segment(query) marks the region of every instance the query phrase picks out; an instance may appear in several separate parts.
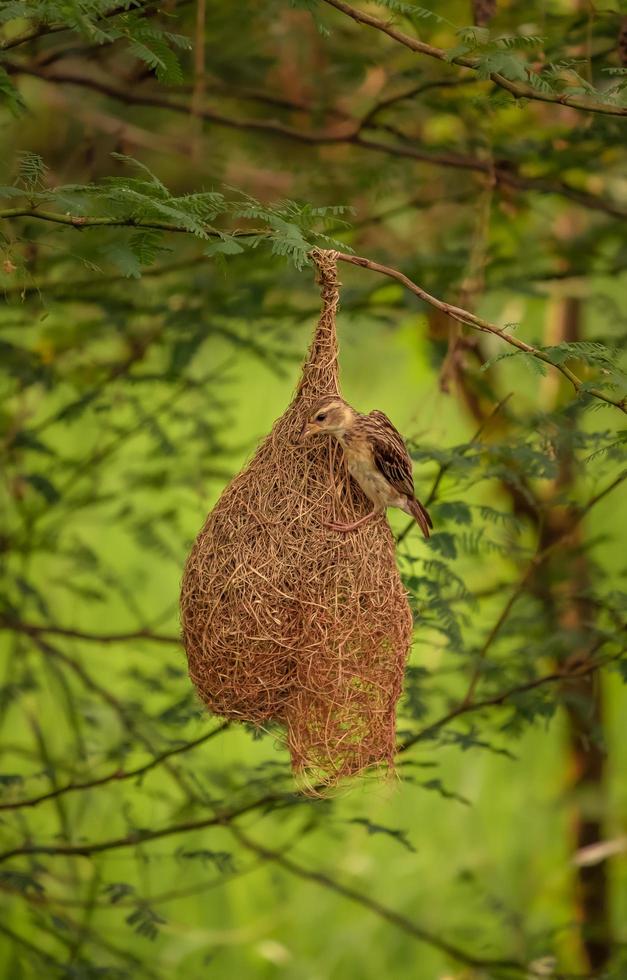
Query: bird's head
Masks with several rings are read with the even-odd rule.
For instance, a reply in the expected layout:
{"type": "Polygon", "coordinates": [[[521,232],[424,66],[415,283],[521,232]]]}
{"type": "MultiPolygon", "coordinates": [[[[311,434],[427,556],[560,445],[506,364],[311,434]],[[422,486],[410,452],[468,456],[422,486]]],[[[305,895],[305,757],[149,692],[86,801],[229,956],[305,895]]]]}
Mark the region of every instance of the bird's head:
{"type": "Polygon", "coordinates": [[[313,435],[332,435],[339,438],[344,435],[350,426],[356,414],[352,408],[342,399],[336,396],[327,396],[317,402],[309,416],[300,434],[301,441],[313,435]]]}

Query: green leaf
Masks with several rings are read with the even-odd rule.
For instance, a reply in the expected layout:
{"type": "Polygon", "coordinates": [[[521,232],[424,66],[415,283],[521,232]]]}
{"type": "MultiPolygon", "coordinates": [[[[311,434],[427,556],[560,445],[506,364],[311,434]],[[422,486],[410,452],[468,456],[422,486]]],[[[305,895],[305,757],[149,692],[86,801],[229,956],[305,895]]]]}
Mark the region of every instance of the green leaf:
{"type": "Polygon", "coordinates": [[[107,260],[114,264],[124,277],[140,279],[142,270],[142,264],[136,252],[128,241],[124,241],[120,239],[109,244],[103,248],[103,254],[107,260]]]}
{"type": "Polygon", "coordinates": [[[454,536],[448,532],[438,532],[431,535],[428,544],[431,549],[444,557],[453,559],[457,557],[457,551],[454,536]]]}
{"type": "Polygon", "coordinates": [[[517,350],[515,351],[507,351],[499,353],[482,364],[480,370],[483,372],[502,360],[514,358],[522,358],[525,365],[533,374],[545,376],[548,371],[544,362],[533,354],[526,351],[517,350]]]}
{"type": "Polygon", "coordinates": [[[14,84],[5,69],[0,64],[0,101],[6,105],[13,116],[17,118],[24,114],[26,109],[26,105],[21,94],[14,84]]]}
{"type": "Polygon", "coordinates": [[[204,250],[203,254],[207,256],[211,257],[217,254],[232,255],[242,253],[244,250],[237,240],[231,236],[224,236],[210,243],[204,250]]]}
{"type": "Polygon", "coordinates": [[[117,152],[111,152],[111,157],[125,164],[133,167],[141,171],[149,179],[149,183],[155,186],[164,196],[169,197],[170,195],[166,187],[152,171],[142,162],[131,156],[117,152]]]}
{"type": "Polygon", "coordinates": [[[25,476],[26,481],[50,504],[56,503],[60,498],[60,494],[49,479],[42,474],[32,473],[25,476]]]}
{"type": "Polygon", "coordinates": [[[18,448],[27,449],[50,456],[54,456],[57,454],[33,433],[26,430],[21,430],[16,436],[12,444],[18,448]]]}
{"type": "Polygon", "coordinates": [[[159,927],[168,921],[164,918],[147,904],[141,903],[131,914],[126,917],[125,922],[132,927],[136,934],[152,941],[156,940],[159,933],[159,927]]]}
{"type": "Polygon", "coordinates": [[[17,870],[9,869],[2,869],[0,872],[0,881],[8,889],[19,893],[25,895],[43,896],[45,892],[44,886],[31,874],[17,870]]]}
{"type": "Polygon", "coordinates": [[[439,521],[451,521],[459,525],[468,524],[472,522],[472,513],[470,507],[463,501],[450,501],[438,502],[433,509],[437,515],[439,521]]]}
{"type": "Polygon", "coordinates": [[[120,901],[133,895],[135,890],[133,886],[127,883],[120,882],[105,885],[104,892],[112,904],[116,904],[120,901]]]}
{"type": "Polygon", "coordinates": [[[169,372],[175,375],[182,373],[190,363],[206,338],[206,333],[204,328],[195,332],[189,337],[180,339],[175,342],[170,355],[169,372]]]}
{"type": "Polygon", "coordinates": [[[47,172],[47,168],[40,154],[30,151],[23,150],[18,153],[18,172],[15,181],[15,185],[25,190],[29,193],[42,187],[47,172]]]}
{"type": "Polygon", "coordinates": [[[386,835],[395,840],[403,847],[410,852],[415,853],[416,849],[407,836],[407,832],[396,828],[391,828],[371,821],[367,818],[358,817],[350,819],[349,823],[360,825],[365,828],[369,836],[380,834],[386,835]]]}
{"type": "Polygon", "coordinates": [[[469,48],[475,48],[487,45],[490,39],[490,32],[489,28],[472,25],[459,28],[456,33],[464,44],[469,46],[469,48]]]}
{"type": "Polygon", "coordinates": [[[233,873],[237,870],[232,854],[225,851],[215,851],[205,848],[190,850],[186,850],[181,848],[176,851],[176,855],[179,859],[199,861],[204,865],[211,864],[222,874],[233,873]]]}
{"type": "Polygon", "coordinates": [[[444,798],[454,800],[468,806],[470,805],[470,801],[461,795],[453,791],[447,789],[439,778],[435,778],[419,784],[425,789],[436,792],[444,798]]]}
{"type": "Polygon", "coordinates": [[[473,47],[467,44],[458,44],[445,52],[445,59],[450,62],[453,62],[456,58],[463,57],[474,50],[473,47]]]}
{"type": "Polygon", "coordinates": [[[24,198],[25,192],[23,188],[19,187],[12,186],[0,185],[0,197],[15,198],[24,198]]]}
{"type": "Polygon", "coordinates": [[[433,20],[437,22],[453,26],[451,22],[439,14],[432,10],[404,0],[375,0],[376,3],[412,20],[433,20]]]}
{"type": "Polygon", "coordinates": [[[129,47],[130,52],[145,63],[154,71],[158,80],[165,84],[174,85],[181,84],[183,80],[183,75],[180,63],[177,57],[168,45],[163,39],[148,33],[142,33],[140,37],[136,37],[131,43],[129,47]]]}
{"type": "Polygon", "coordinates": [[[499,74],[512,81],[521,81],[525,82],[527,79],[527,72],[523,63],[515,56],[510,54],[506,51],[500,51],[496,50],[480,56],[477,62],[477,69],[479,77],[483,79],[487,79],[493,74],[499,74]]]}

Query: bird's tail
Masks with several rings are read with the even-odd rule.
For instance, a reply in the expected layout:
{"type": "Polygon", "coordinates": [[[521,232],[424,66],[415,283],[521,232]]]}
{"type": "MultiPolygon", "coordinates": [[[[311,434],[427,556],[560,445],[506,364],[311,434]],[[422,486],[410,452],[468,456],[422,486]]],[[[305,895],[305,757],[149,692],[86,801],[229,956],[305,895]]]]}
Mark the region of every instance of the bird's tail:
{"type": "Polygon", "coordinates": [[[420,527],[426,540],[430,537],[430,531],[433,527],[432,521],[429,514],[424,506],[418,500],[408,497],[408,507],[409,511],[420,527]]]}

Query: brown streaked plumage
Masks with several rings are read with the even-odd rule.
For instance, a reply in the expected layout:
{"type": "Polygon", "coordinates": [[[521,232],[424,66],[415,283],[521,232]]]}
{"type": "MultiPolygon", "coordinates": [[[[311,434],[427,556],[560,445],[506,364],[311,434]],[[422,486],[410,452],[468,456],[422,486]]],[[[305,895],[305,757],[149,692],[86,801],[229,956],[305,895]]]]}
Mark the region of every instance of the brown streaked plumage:
{"type": "Polygon", "coordinates": [[[402,437],[384,413],[376,410],[366,415],[357,412],[340,397],[327,396],[316,405],[301,433],[302,439],[315,435],[333,435],[342,446],[350,474],[374,505],[371,513],[350,524],[329,523],[334,530],[351,531],[391,506],[399,507],[417,521],[425,538],[429,537],[432,526],[431,518],[425,508],[415,497],[411,460],[402,437]]]}

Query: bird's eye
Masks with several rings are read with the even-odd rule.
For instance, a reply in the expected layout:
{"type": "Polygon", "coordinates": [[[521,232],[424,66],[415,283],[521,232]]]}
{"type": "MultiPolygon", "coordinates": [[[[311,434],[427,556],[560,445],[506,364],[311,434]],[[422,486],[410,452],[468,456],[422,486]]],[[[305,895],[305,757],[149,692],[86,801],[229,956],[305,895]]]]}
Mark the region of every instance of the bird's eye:
{"type": "Polygon", "coordinates": [[[315,420],[320,422],[324,421],[326,417],[326,413],[322,412],[318,413],[315,420]]]}

